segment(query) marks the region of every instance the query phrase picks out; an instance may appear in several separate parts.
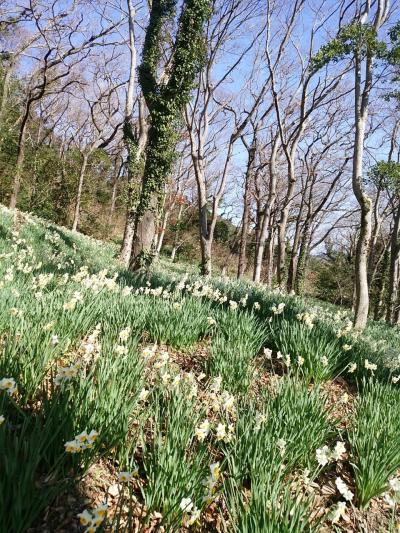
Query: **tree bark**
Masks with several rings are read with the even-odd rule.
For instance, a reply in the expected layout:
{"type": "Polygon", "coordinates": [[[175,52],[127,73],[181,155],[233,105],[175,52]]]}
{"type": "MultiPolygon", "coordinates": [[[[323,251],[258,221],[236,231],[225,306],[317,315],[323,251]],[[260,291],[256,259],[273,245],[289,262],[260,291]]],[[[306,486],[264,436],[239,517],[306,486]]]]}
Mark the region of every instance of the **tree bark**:
{"type": "Polygon", "coordinates": [[[240,279],[244,274],[247,267],[247,240],[249,231],[250,219],[251,185],[256,149],[256,131],[254,134],[252,143],[248,151],[248,161],[246,171],[244,193],[244,201],[241,232],[238,263],[237,278],[240,279]]]}
{"type": "Polygon", "coordinates": [[[129,266],[131,270],[138,270],[142,268],[146,268],[151,259],[154,252],[154,245],[157,223],[157,219],[158,199],[157,194],[153,194],[150,199],[149,206],[144,213],[136,223],[134,231],[134,235],[131,260],[129,266]]]}
{"type": "Polygon", "coordinates": [[[82,163],[79,176],[78,186],[74,213],[74,217],[72,227],[72,231],[77,231],[78,226],[80,221],[80,213],[81,201],[84,179],[85,175],[88,161],[88,154],[84,153],[82,163]]]}
{"type": "Polygon", "coordinates": [[[275,211],[271,218],[270,223],[270,227],[268,233],[268,237],[266,243],[265,268],[265,283],[268,288],[272,288],[272,284],[274,269],[274,259],[275,237],[275,231],[274,227],[275,221],[275,211]]]}
{"type": "Polygon", "coordinates": [[[161,227],[159,231],[158,236],[156,248],[156,257],[158,257],[161,251],[165,235],[166,228],[170,214],[171,210],[169,209],[165,209],[164,213],[162,218],[161,227]]]}
{"type": "Polygon", "coordinates": [[[397,207],[394,221],[394,225],[391,237],[390,250],[390,255],[389,278],[386,315],[386,321],[393,323],[395,318],[395,309],[398,299],[399,266],[400,258],[400,242],[399,238],[400,220],[400,202],[397,207]]]}
{"type": "Polygon", "coordinates": [[[311,240],[311,218],[307,217],[304,225],[299,254],[297,262],[297,266],[296,273],[294,281],[294,291],[300,296],[303,292],[304,286],[304,282],[308,259],[309,253],[309,248],[311,240]]]}
{"type": "Polygon", "coordinates": [[[283,287],[285,281],[286,275],[286,237],[288,220],[293,198],[294,189],[296,181],[294,163],[294,155],[297,149],[297,142],[292,148],[288,161],[288,171],[289,175],[288,180],[288,187],[278,227],[278,247],[277,270],[277,281],[279,286],[283,287]]]}
{"type": "Polygon", "coordinates": [[[367,57],[366,62],[366,74],[365,87],[362,95],[361,92],[361,58],[357,55],[355,59],[355,137],[353,155],[352,185],[354,194],[360,206],[361,212],[360,228],[356,251],[355,272],[355,306],[354,327],[358,330],[363,330],[367,322],[369,307],[368,262],[369,249],[372,227],[372,203],[370,199],[363,189],[362,178],[362,169],[365,131],[368,112],[368,99],[370,88],[372,84],[372,58],[367,57]]]}
{"type": "Polygon", "coordinates": [[[16,206],[21,184],[22,175],[25,156],[26,134],[28,116],[26,115],[23,120],[23,122],[21,125],[18,143],[17,158],[12,191],[9,204],[9,209],[14,209],[16,206]]]}
{"type": "Polygon", "coordinates": [[[389,266],[390,252],[386,246],[384,251],[380,274],[377,281],[376,296],[376,300],[374,310],[374,320],[379,320],[386,315],[384,301],[384,297],[386,285],[387,273],[389,266]]]}
{"type": "Polygon", "coordinates": [[[134,105],[134,96],[137,56],[136,52],[134,28],[134,21],[136,13],[132,0],[127,0],[128,14],[129,43],[130,59],[130,69],[126,104],[125,109],[125,122],[124,137],[125,145],[128,153],[127,176],[128,180],[127,197],[127,208],[123,239],[120,251],[120,259],[126,267],[129,265],[132,249],[134,235],[135,215],[133,201],[133,183],[134,177],[133,172],[133,168],[138,162],[140,155],[132,153],[134,140],[133,139],[133,130],[132,117],[134,105]]]}
{"type": "Polygon", "coordinates": [[[8,101],[8,99],[10,87],[12,76],[12,65],[10,65],[8,69],[7,67],[3,81],[3,87],[1,103],[0,108],[0,123],[2,127],[4,126],[3,121],[4,123],[4,118],[8,101]]]}
{"type": "Polygon", "coordinates": [[[254,282],[259,283],[261,278],[262,265],[266,240],[270,226],[271,214],[275,206],[276,198],[277,175],[276,166],[276,160],[279,144],[278,139],[278,135],[276,135],[273,144],[269,164],[269,173],[270,177],[268,198],[265,206],[263,210],[263,214],[262,223],[260,229],[258,244],[256,248],[253,278],[254,282]]]}
{"type": "Polygon", "coordinates": [[[297,273],[298,259],[299,248],[301,243],[301,230],[302,220],[304,205],[304,195],[303,193],[299,211],[296,223],[295,231],[290,258],[287,283],[287,292],[289,293],[292,291],[297,273]]]}

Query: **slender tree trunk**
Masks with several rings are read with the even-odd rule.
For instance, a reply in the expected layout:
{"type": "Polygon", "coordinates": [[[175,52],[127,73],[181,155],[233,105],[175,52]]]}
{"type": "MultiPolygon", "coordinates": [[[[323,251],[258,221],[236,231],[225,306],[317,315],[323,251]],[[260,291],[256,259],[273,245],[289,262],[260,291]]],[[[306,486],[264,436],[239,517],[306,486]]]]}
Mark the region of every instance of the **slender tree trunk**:
{"type": "Polygon", "coordinates": [[[299,213],[296,222],[296,226],[290,258],[287,283],[287,292],[290,293],[293,288],[295,279],[297,272],[298,253],[301,241],[301,223],[302,219],[304,202],[302,197],[299,213]]]}
{"type": "Polygon", "coordinates": [[[354,327],[358,330],[363,330],[366,325],[368,316],[369,306],[368,265],[368,258],[372,227],[372,204],[371,200],[363,189],[362,178],[362,170],[365,130],[368,113],[368,96],[372,80],[372,58],[367,58],[366,73],[367,79],[365,83],[368,84],[361,96],[361,61],[358,54],[355,59],[355,137],[353,155],[353,161],[352,184],[354,194],[360,206],[361,212],[360,228],[356,251],[355,272],[355,306],[354,327]]]}
{"type": "Polygon", "coordinates": [[[202,275],[207,277],[211,275],[212,269],[212,247],[210,239],[206,238],[202,235],[200,240],[201,248],[201,275],[202,275]]]}
{"type": "Polygon", "coordinates": [[[199,216],[200,222],[199,226],[200,232],[201,263],[200,268],[201,274],[204,276],[210,276],[212,268],[211,255],[211,243],[210,234],[208,225],[208,221],[207,204],[204,199],[200,201],[199,210],[199,216]]]}
{"type": "Polygon", "coordinates": [[[3,128],[4,124],[3,125],[5,114],[6,108],[8,101],[9,91],[11,82],[12,74],[12,67],[10,64],[10,66],[6,71],[3,81],[3,87],[1,103],[0,108],[0,124],[3,128]]]}
{"type": "Polygon", "coordinates": [[[395,317],[395,309],[398,299],[398,290],[400,251],[399,231],[400,227],[400,202],[395,213],[394,225],[391,237],[390,250],[390,255],[389,278],[387,303],[386,314],[386,320],[389,322],[393,322],[395,317]]]}
{"type": "Polygon", "coordinates": [[[17,157],[12,192],[10,199],[9,205],[10,209],[14,209],[16,206],[21,184],[22,175],[25,157],[26,133],[27,123],[27,119],[21,127],[18,144],[17,157]]]}
{"type": "Polygon", "coordinates": [[[72,230],[75,231],[77,230],[80,220],[80,216],[81,200],[84,180],[88,161],[88,154],[84,153],[81,167],[78,184],[74,214],[74,217],[72,226],[72,230]]]}
{"type": "Polygon", "coordinates": [[[168,221],[170,215],[171,209],[166,209],[164,212],[162,219],[161,226],[158,236],[157,244],[156,249],[156,257],[158,257],[161,251],[165,235],[166,228],[168,221]]]}
{"type": "Polygon", "coordinates": [[[266,245],[265,268],[265,283],[268,288],[272,288],[272,284],[274,265],[274,259],[275,237],[275,231],[274,227],[275,211],[273,217],[271,218],[270,227],[268,233],[268,237],[266,245]]]}
{"type": "Polygon", "coordinates": [[[294,283],[294,289],[296,293],[300,295],[303,293],[305,276],[306,272],[309,253],[309,249],[311,238],[311,218],[307,217],[303,230],[303,231],[297,265],[296,273],[294,283]]]}
{"type": "Polygon", "coordinates": [[[384,296],[385,292],[387,275],[389,267],[390,252],[388,248],[386,247],[384,252],[382,264],[379,277],[377,283],[376,296],[376,300],[374,310],[374,320],[379,320],[385,315],[384,302],[384,296]]]}
{"type": "Polygon", "coordinates": [[[237,275],[237,279],[242,278],[246,270],[247,264],[247,241],[249,230],[250,216],[250,208],[248,195],[245,193],[242,221],[241,234],[239,250],[238,266],[237,275]]]}
{"type": "Polygon", "coordinates": [[[277,173],[276,170],[276,159],[279,145],[278,140],[278,136],[276,136],[273,143],[269,164],[269,171],[270,177],[268,198],[263,211],[263,217],[260,232],[258,245],[256,249],[253,277],[254,282],[259,283],[261,278],[262,264],[264,255],[265,245],[270,225],[271,215],[274,209],[276,200],[277,173]]]}
{"type": "Polygon", "coordinates": [[[289,182],[285,201],[284,202],[284,206],[282,210],[278,228],[278,247],[277,270],[277,280],[280,287],[283,287],[285,281],[286,275],[286,237],[288,220],[293,198],[294,187],[296,182],[294,164],[294,156],[295,148],[293,148],[288,161],[289,182]]]}
{"type": "Polygon", "coordinates": [[[240,241],[237,278],[240,279],[244,275],[247,265],[247,240],[249,231],[250,219],[251,186],[251,181],[256,148],[255,138],[253,141],[248,153],[248,160],[246,172],[244,194],[244,202],[241,233],[240,241]]]}
{"type": "Polygon", "coordinates": [[[179,224],[182,216],[183,210],[183,206],[182,202],[179,206],[179,208],[177,218],[177,228],[175,232],[174,233],[173,247],[171,253],[170,261],[174,263],[176,255],[178,247],[180,231],[179,230],[179,224]]]}
{"type": "Polygon", "coordinates": [[[264,255],[266,239],[268,234],[269,224],[269,218],[267,214],[263,214],[259,237],[258,244],[256,248],[253,277],[253,281],[256,283],[259,283],[261,279],[262,266],[264,255]]]}
{"type": "Polygon", "coordinates": [[[111,224],[115,210],[117,187],[118,178],[116,177],[113,182],[112,192],[111,199],[109,214],[109,224],[111,224]]]}
{"type": "MultiPolygon", "coordinates": [[[[124,140],[128,155],[127,168],[127,177],[128,181],[127,194],[127,211],[126,215],[123,239],[120,252],[120,259],[127,268],[131,257],[133,243],[135,222],[134,179],[137,169],[137,165],[141,155],[134,139],[132,119],[134,104],[134,99],[136,68],[136,52],[134,28],[134,23],[136,12],[132,0],[127,0],[128,14],[129,41],[130,59],[130,70],[125,111],[124,140]]],[[[140,107],[144,105],[143,96],[140,100],[140,107]]],[[[140,133],[142,134],[142,128],[140,133]]]]}

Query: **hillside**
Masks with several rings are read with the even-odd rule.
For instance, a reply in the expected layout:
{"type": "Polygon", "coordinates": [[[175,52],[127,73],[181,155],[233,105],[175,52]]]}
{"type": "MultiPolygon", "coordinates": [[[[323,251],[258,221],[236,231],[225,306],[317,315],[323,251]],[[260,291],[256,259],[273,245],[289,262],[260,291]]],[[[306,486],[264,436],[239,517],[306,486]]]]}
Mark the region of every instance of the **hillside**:
{"type": "Polygon", "coordinates": [[[97,531],[196,531],[274,532],[397,531],[400,523],[400,334],[398,328],[371,320],[362,335],[353,333],[348,310],[314,300],[265,291],[263,286],[217,278],[201,279],[182,264],[160,259],[148,277],[130,274],[116,262],[116,247],[0,206],[0,509],[0,531],[26,532],[97,531]]]}

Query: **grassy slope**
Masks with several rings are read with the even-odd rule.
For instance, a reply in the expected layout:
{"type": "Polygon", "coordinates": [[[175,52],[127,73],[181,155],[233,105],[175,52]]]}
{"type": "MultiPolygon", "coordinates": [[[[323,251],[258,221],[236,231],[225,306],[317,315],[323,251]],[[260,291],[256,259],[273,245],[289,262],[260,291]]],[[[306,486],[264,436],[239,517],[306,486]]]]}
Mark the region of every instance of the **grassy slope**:
{"type": "MultiPolygon", "coordinates": [[[[44,510],[58,493],[69,492],[103,456],[110,468],[139,469],[139,480],[132,482],[108,513],[118,530],[133,530],[123,506],[131,503],[127,492],[133,493],[149,512],[138,521],[159,520],[174,531],[194,516],[179,509],[182,498],[189,497],[201,513],[200,523],[208,530],[223,528],[226,521],[236,531],[303,531],[318,528],[313,505],[315,495],[301,484],[294,490],[288,483],[307,469],[309,476],[322,486],[321,476],[327,473],[316,461],[315,450],[343,438],[350,452],[334,466],[353,489],[358,507],[366,506],[371,497],[387,492],[387,480],[400,466],[397,444],[400,433],[400,423],[394,414],[400,405],[399,389],[390,382],[398,373],[400,345],[399,329],[371,322],[363,335],[356,338],[348,327],[349,314],[344,310],[313,301],[271,293],[249,283],[227,282],[216,278],[207,283],[161,260],[148,281],[122,270],[114,258],[116,251],[113,247],[20,214],[15,221],[4,207],[0,213],[0,378],[11,377],[17,381],[18,393],[12,396],[0,392],[0,413],[6,418],[0,429],[0,444],[5,453],[1,459],[0,506],[0,530],[25,531],[31,524],[39,524],[44,510]],[[362,392],[352,411],[352,419],[340,424],[332,422],[322,389],[340,375],[362,392]],[[75,454],[65,453],[64,444],[83,431],[98,430],[99,437],[90,449],[75,454]],[[143,347],[153,342],[167,346],[170,354],[167,362],[161,349],[142,353],[143,347]],[[207,419],[211,428],[204,441],[197,437],[207,419]],[[211,462],[219,462],[223,475],[210,474],[211,462]],[[284,302],[283,313],[274,313],[270,308],[284,302]],[[203,360],[196,355],[205,344],[207,355],[203,360]],[[74,376],[66,381],[61,375],[67,368],[74,376]],[[263,346],[272,350],[272,360],[262,352],[263,346]],[[365,360],[378,366],[375,370],[366,369],[365,360]],[[347,373],[350,363],[358,364],[354,373],[347,373]],[[150,392],[146,401],[140,393],[143,389],[150,392]],[[380,447],[370,442],[370,432],[380,447]],[[268,502],[280,500],[278,508],[268,502]],[[129,327],[127,338],[120,332],[129,327]],[[55,387],[56,375],[62,386],[55,387]],[[379,415],[373,417],[374,405],[379,415]]],[[[338,495],[324,500],[325,507],[334,510],[338,495]]]]}

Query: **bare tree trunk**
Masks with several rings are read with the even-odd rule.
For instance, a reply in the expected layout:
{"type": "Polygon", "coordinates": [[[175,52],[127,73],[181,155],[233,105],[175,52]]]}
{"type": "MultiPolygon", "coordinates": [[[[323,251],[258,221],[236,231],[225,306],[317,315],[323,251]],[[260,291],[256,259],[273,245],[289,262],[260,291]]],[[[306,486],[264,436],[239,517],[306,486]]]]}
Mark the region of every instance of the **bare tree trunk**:
{"type": "Polygon", "coordinates": [[[256,132],[254,132],[253,141],[251,146],[248,151],[248,160],[245,179],[244,196],[244,201],[241,234],[240,241],[238,265],[237,278],[239,279],[244,275],[247,265],[247,240],[249,231],[250,219],[251,186],[251,181],[256,150],[256,140],[255,138],[256,132]]]}
{"type": "MultiPolygon", "coordinates": [[[[124,164],[123,160],[122,160],[115,175],[113,182],[112,192],[111,199],[109,215],[109,224],[111,224],[115,210],[117,191],[118,180],[122,172],[124,165],[124,164]]],[[[117,164],[117,160],[116,159],[115,164],[116,165],[117,164]]]]}
{"type": "Polygon", "coordinates": [[[293,147],[288,160],[288,173],[289,171],[288,187],[286,196],[284,206],[281,212],[281,216],[278,227],[278,247],[277,270],[277,280],[280,287],[283,287],[286,275],[286,237],[288,220],[293,198],[294,187],[296,182],[294,164],[294,155],[297,145],[296,148],[293,147]]]}
{"type": "Polygon", "coordinates": [[[166,228],[171,211],[171,209],[165,209],[162,219],[161,226],[158,236],[157,244],[156,249],[156,257],[158,257],[161,251],[165,234],[166,228]]]}
{"type": "MultiPolygon", "coordinates": [[[[356,56],[355,67],[355,138],[353,156],[353,164],[352,181],[353,191],[361,209],[361,213],[360,228],[356,251],[355,272],[355,308],[354,327],[358,330],[363,330],[366,325],[368,316],[369,304],[368,269],[368,258],[372,227],[372,203],[370,199],[363,189],[362,180],[362,170],[365,130],[368,113],[368,97],[370,86],[365,88],[361,96],[361,61],[359,56],[356,56]]],[[[367,58],[366,74],[367,76],[366,82],[372,83],[372,60],[367,58]]]]}
{"type": "MultiPolygon", "coordinates": [[[[129,41],[130,59],[130,70],[125,111],[124,140],[128,154],[127,175],[128,180],[127,201],[127,209],[123,239],[120,252],[120,259],[126,267],[129,265],[133,244],[135,220],[134,201],[134,186],[133,182],[134,178],[134,167],[136,167],[141,154],[134,153],[134,147],[135,141],[133,137],[133,132],[132,117],[134,105],[134,98],[136,67],[136,53],[134,27],[134,21],[136,13],[132,0],[127,0],[128,12],[129,41]]],[[[140,101],[144,107],[143,96],[140,101]]]]}
{"type": "Polygon", "coordinates": [[[177,221],[178,227],[174,235],[174,241],[170,259],[171,259],[171,263],[175,261],[176,253],[178,248],[179,234],[179,224],[182,216],[183,210],[183,204],[181,203],[179,207],[177,218],[177,221]]]}
{"type": "Polygon", "coordinates": [[[131,261],[129,266],[131,270],[136,270],[147,267],[153,255],[157,223],[157,214],[158,198],[154,193],[150,199],[149,206],[137,222],[135,226],[131,261]]]}
{"type": "Polygon", "coordinates": [[[247,266],[247,241],[249,230],[250,220],[250,216],[249,194],[245,190],[244,201],[241,230],[241,234],[239,250],[238,266],[237,275],[237,279],[242,278],[246,270],[247,266]]]}
{"type": "Polygon", "coordinates": [[[375,308],[374,309],[374,320],[379,320],[385,315],[384,302],[384,297],[386,285],[387,272],[389,267],[389,263],[390,253],[389,248],[385,247],[381,269],[377,284],[375,308]]]}
{"type": "Polygon", "coordinates": [[[115,210],[116,199],[117,187],[118,178],[116,177],[113,182],[112,192],[111,199],[109,215],[109,224],[111,224],[115,210]]]}
{"type": "MultiPolygon", "coordinates": [[[[361,73],[362,58],[358,50],[354,56],[355,64],[355,138],[353,156],[353,166],[352,181],[353,191],[361,209],[360,229],[356,252],[355,287],[356,292],[354,326],[356,330],[363,330],[367,323],[369,307],[368,264],[368,259],[372,228],[372,202],[363,188],[362,169],[365,131],[368,114],[369,97],[373,80],[374,56],[372,51],[367,54],[365,60],[365,78],[362,88],[361,73]]],[[[377,32],[387,17],[390,3],[385,0],[379,0],[373,26],[377,32]]],[[[370,3],[365,3],[365,13],[368,18],[370,3]]]]}
{"type": "Polygon", "coordinates": [[[391,237],[390,250],[389,282],[388,289],[386,316],[386,320],[389,322],[393,322],[395,317],[395,309],[398,299],[398,289],[400,253],[399,231],[400,227],[400,203],[397,207],[394,221],[394,225],[391,237]]]}
{"type": "Polygon", "coordinates": [[[88,155],[86,152],[83,156],[82,164],[81,166],[78,184],[74,214],[74,217],[72,226],[72,230],[75,231],[77,230],[80,220],[80,213],[81,201],[84,179],[87,165],[88,161],[88,155]]]}
{"type": "Polygon", "coordinates": [[[23,168],[25,157],[26,132],[27,122],[27,115],[25,121],[21,126],[18,144],[17,158],[12,191],[9,204],[10,209],[14,209],[16,207],[18,196],[20,190],[23,168]]]}
{"type": "Polygon", "coordinates": [[[259,240],[255,255],[255,260],[253,276],[253,281],[259,284],[261,277],[262,264],[264,253],[266,240],[270,226],[271,214],[275,206],[276,198],[277,173],[276,170],[276,160],[279,144],[278,139],[278,135],[276,135],[273,144],[269,164],[269,168],[270,178],[268,198],[264,208],[262,224],[260,230],[259,240]]]}
{"type": "Polygon", "coordinates": [[[131,257],[134,235],[135,222],[137,197],[139,196],[139,191],[134,187],[138,188],[142,177],[140,166],[147,142],[148,134],[148,127],[145,116],[145,102],[142,96],[139,101],[139,138],[137,144],[137,149],[135,154],[131,154],[128,158],[128,191],[127,212],[125,224],[123,240],[120,253],[120,259],[126,267],[128,265],[131,257]]]}
{"type": "Polygon", "coordinates": [[[199,197],[199,223],[200,237],[201,259],[200,271],[203,276],[210,276],[212,267],[211,258],[211,242],[209,233],[208,222],[207,203],[204,197],[202,198],[199,197]]]}
{"type": "Polygon", "coordinates": [[[206,277],[211,275],[212,267],[212,241],[208,238],[201,235],[200,241],[201,249],[201,274],[206,277]]]}
{"type": "Polygon", "coordinates": [[[275,236],[275,231],[274,227],[275,213],[274,213],[270,223],[270,227],[268,233],[268,237],[266,246],[265,267],[265,283],[268,288],[272,287],[273,272],[274,266],[274,258],[275,236]]]}
{"type": "Polygon", "coordinates": [[[287,286],[287,292],[290,293],[293,288],[295,278],[297,274],[298,256],[299,249],[301,241],[301,228],[303,212],[304,204],[304,194],[302,197],[300,208],[296,222],[295,232],[290,256],[290,260],[288,273],[287,286]]]}
{"type": "Polygon", "coordinates": [[[294,289],[297,294],[301,295],[303,292],[305,275],[306,271],[309,253],[309,249],[311,240],[311,218],[307,217],[303,230],[303,232],[297,264],[296,274],[294,281],[294,289]]]}
{"type": "Polygon", "coordinates": [[[8,100],[10,85],[12,77],[12,65],[10,65],[10,66],[6,71],[3,81],[3,87],[1,103],[0,110],[0,123],[2,127],[3,125],[4,117],[8,100]]]}

